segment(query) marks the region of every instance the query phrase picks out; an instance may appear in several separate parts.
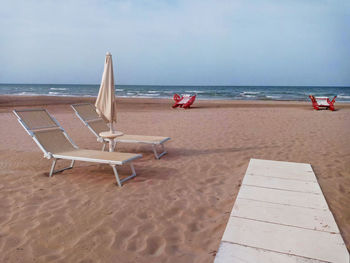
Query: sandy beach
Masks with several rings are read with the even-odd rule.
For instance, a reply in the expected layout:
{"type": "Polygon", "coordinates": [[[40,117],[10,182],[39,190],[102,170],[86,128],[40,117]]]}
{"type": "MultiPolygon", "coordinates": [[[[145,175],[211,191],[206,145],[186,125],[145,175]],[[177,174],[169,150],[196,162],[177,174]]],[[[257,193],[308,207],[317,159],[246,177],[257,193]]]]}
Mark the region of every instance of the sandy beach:
{"type": "MultiPolygon", "coordinates": [[[[314,111],[308,102],[238,101],[197,101],[191,110],[172,109],[170,99],[118,99],[118,118],[117,129],[128,134],[135,134],[168,136],[172,138],[166,145],[168,152],[161,160],[155,160],[150,147],[136,144],[118,144],[118,150],[123,152],[142,153],[144,157],[134,163],[138,176],[124,184],[121,188],[117,187],[111,167],[107,165],[78,162],[74,168],[48,178],[51,161],[43,158],[43,154],[17,121],[12,112],[13,108],[45,107],[61,124],[79,147],[99,150],[102,146],[75,115],[69,104],[81,102],[93,102],[95,98],[59,97],[0,96],[0,262],[183,262],[208,263],[213,261],[250,158],[307,163],[311,164],[348,249],[350,246],[350,104],[335,103],[337,111],[314,111]]],[[[119,169],[121,177],[128,175],[129,171],[128,167],[119,169]]],[[[68,164],[62,161],[61,166],[68,164]]]]}

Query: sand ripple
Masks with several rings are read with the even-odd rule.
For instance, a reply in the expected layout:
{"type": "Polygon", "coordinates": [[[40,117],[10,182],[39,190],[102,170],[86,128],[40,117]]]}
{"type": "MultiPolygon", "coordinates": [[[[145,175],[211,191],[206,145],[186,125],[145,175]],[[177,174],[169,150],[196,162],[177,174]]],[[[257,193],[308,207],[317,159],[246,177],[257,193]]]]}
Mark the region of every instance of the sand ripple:
{"type": "MultiPolygon", "coordinates": [[[[258,158],[311,163],[332,211],[348,246],[350,241],[350,135],[350,110],[345,108],[335,112],[314,112],[309,106],[277,107],[261,107],[225,106],[197,103],[198,108],[187,111],[170,109],[166,103],[122,106],[118,117],[120,129],[131,134],[167,135],[174,139],[167,145],[169,154],[159,161],[155,160],[148,146],[119,144],[119,150],[144,153],[144,158],[135,164],[139,176],[128,182],[121,188],[116,187],[112,170],[109,166],[84,163],[78,163],[75,168],[48,178],[50,161],[43,159],[39,150],[19,125],[8,108],[0,113],[0,123],[4,124],[7,129],[0,128],[0,136],[3,140],[0,146],[0,262],[208,262],[212,262],[226,224],[227,220],[250,158],[258,158]]],[[[48,106],[79,146],[93,149],[101,148],[95,139],[73,114],[68,105],[48,106]]],[[[128,175],[130,170],[126,167],[119,170],[122,176],[128,175]]]]}

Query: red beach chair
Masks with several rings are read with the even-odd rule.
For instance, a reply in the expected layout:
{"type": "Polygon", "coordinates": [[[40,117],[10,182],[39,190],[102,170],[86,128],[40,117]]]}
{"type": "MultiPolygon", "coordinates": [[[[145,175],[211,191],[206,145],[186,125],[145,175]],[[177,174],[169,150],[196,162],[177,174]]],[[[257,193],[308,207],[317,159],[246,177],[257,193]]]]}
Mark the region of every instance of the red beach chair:
{"type": "Polygon", "coordinates": [[[332,100],[332,101],[327,97],[314,97],[313,95],[309,95],[310,99],[311,99],[313,108],[317,110],[320,110],[320,108],[324,108],[333,111],[335,110],[334,106],[335,100],[337,96],[335,96],[332,100]]]}
{"type": "Polygon", "coordinates": [[[180,106],[182,108],[186,109],[190,108],[190,107],[194,102],[196,98],[196,95],[193,95],[185,94],[181,96],[178,94],[174,94],[174,96],[173,98],[175,102],[173,106],[171,107],[175,108],[180,106]]]}

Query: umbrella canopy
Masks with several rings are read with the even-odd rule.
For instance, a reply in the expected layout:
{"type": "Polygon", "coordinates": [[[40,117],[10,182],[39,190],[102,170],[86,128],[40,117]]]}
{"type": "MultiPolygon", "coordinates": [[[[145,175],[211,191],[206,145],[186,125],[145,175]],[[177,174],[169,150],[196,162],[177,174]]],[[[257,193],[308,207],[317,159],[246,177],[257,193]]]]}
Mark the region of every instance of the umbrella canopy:
{"type": "Polygon", "coordinates": [[[97,99],[95,104],[96,110],[100,117],[104,119],[105,121],[110,123],[111,127],[111,133],[113,130],[113,122],[117,122],[117,118],[116,103],[115,94],[114,77],[113,70],[112,55],[108,52],[106,55],[103,75],[97,99]]]}

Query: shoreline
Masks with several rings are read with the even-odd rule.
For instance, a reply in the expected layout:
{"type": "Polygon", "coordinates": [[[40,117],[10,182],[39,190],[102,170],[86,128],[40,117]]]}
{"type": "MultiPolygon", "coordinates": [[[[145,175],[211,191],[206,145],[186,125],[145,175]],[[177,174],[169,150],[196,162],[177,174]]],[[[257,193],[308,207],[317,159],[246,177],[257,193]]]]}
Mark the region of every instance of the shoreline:
{"type": "MultiPolygon", "coordinates": [[[[94,103],[97,97],[62,96],[40,95],[33,95],[28,96],[24,95],[0,95],[0,108],[20,106],[39,106],[60,104],[61,105],[66,105],[76,103],[94,103]]],[[[287,101],[283,100],[229,100],[214,99],[212,100],[205,99],[197,99],[193,105],[192,109],[204,107],[229,107],[227,108],[236,107],[260,107],[264,106],[269,107],[311,107],[311,102],[305,101],[297,101],[291,100],[287,101]]],[[[173,99],[161,98],[153,98],[117,97],[117,107],[128,104],[138,104],[142,103],[151,104],[167,105],[171,106],[173,103],[173,99]]],[[[336,102],[336,109],[345,108],[350,108],[350,102],[336,102]]]]}
{"type": "MultiPolygon", "coordinates": [[[[295,101],[308,102],[310,94],[317,96],[324,96],[332,98],[337,94],[337,102],[346,103],[350,103],[350,87],[329,86],[220,86],[214,85],[202,86],[194,85],[190,86],[184,85],[180,86],[174,85],[165,86],[161,85],[115,85],[116,97],[121,98],[162,99],[172,99],[174,94],[197,94],[197,100],[229,101],[233,100],[244,101],[295,101]]],[[[25,96],[30,97],[45,96],[49,97],[53,96],[66,97],[95,97],[98,93],[99,85],[67,84],[43,84],[39,85],[33,84],[23,84],[19,85],[15,84],[0,84],[0,95],[9,96],[25,96]]]]}

